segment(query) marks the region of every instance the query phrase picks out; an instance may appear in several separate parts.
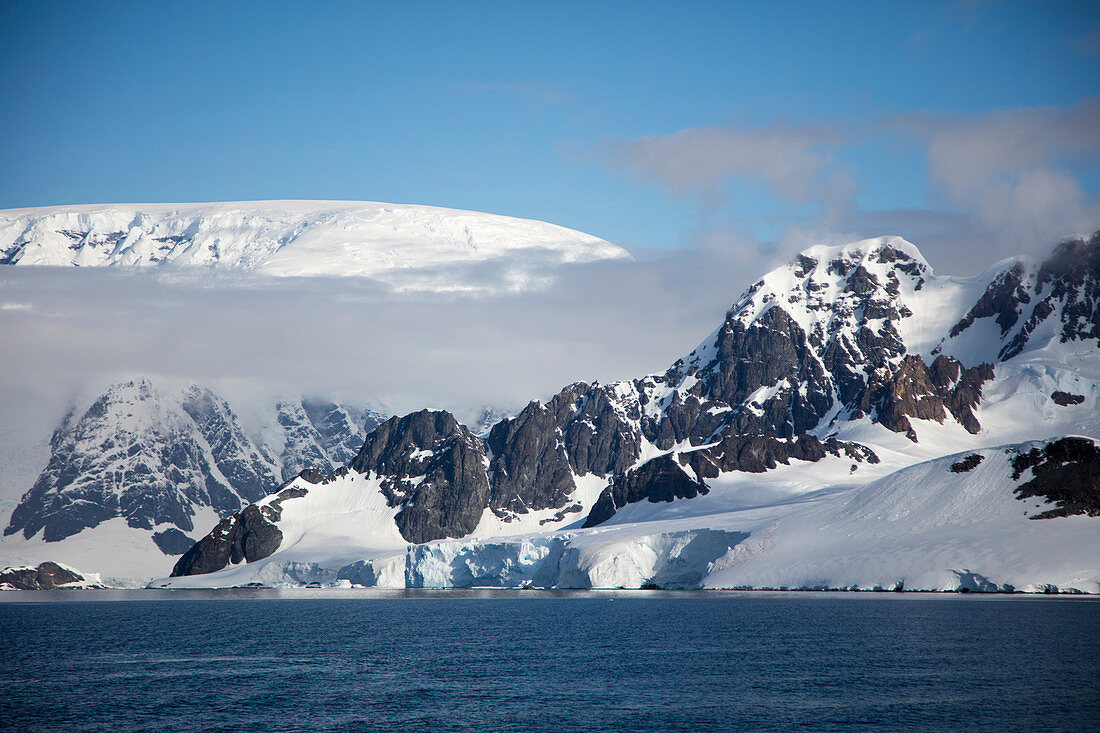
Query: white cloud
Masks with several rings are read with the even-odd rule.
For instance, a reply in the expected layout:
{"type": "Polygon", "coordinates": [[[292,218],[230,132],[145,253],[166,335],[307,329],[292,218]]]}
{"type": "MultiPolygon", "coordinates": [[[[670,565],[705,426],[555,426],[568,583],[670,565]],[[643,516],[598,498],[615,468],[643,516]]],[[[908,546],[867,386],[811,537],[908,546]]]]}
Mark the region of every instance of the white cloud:
{"type": "Polygon", "coordinates": [[[0,267],[0,373],[0,405],[0,430],[19,428],[30,415],[41,429],[41,413],[56,421],[71,395],[92,393],[119,379],[140,375],[199,382],[250,393],[330,394],[350,399],[378,398],[400,412],[431,406],[459,409],[484,404],[522,405],[534,397],[546,398],[574,380],[609,381],[659,371],[691,349],[714,328],[751,278],[759,275],[716,253],[690,249],[641,263],[627,261],[565,267],[557,281],[542,291],[486,297],[400,295],[359,278],[274,278],[258,276],[203,278],[179,273],[89,268],[0,267]]]}
{"type": "Polygon", "coordinates": [[[1100,155],[1100,97],[1092,97],[1068,107],[1017,108],[966,118],[911,116],[897,120],[890,124],[927,142],[928,178],[936,194],[954,210],[970,214],[1003,240],[1006,250],[1044,248],[1060,237],[1089,231],[1100,224],[1100,204],[1081,187],[1080,171],[1095,164],[1100,155]]]}
{"type": "Polygon", "coordinates": [[[857,185],[852,170],[838,161],[835,152],[845,141],[839,132],[829,127],[799,127],[778,124],[756,128],[717,126],[685,129],[672,134],[647,136],[631,140],[604,143],[602,150],[604,161],[660,188],[673,197],[695,197],[700,204],[696,231],[685,245],[711,262],[728,262],[747,277],[761,275],[806,247],[821,241],[834,241],[838,226],[852,208],[857,185]],[[766,216],[745,215],[760,205],[759,193],[770,210],[766,216]],[[751,204],[740,200],[739,196],[752,196],[751,204]]]}
{"type": "Polygon", "coordinates": [[[674,195],[699,194],[706,200],[713,201],[721,197],[724,186],[731,178],[765,184],[774,196],[796,202],[824,202],[838,204],[851,198],[854,192],[854,184],[849,173],[837,164],[830,148],[838,142],[837,134],[824,129],[773,126],[765,128],[705,127],[687,129],[668,135],[649,136],[610,145],[610,162],[634,173],[643,180],[659,185],[674,195]]]}

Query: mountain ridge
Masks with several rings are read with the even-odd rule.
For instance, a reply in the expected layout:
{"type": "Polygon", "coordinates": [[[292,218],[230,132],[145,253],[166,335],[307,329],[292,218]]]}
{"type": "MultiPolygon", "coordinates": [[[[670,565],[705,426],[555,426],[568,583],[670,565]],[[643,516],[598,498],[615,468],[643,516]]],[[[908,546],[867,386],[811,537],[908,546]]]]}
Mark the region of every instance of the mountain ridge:
{"type": "MultiPolygon", "coordinates": [[[[310,494],[338,496],[352,485],[384,496],[386,508],[363,519],[364,533],[396,527],[401,538],[388,540],[390,563],[397,563],[401,542],[420,547],[455,541],[478,547],[500,535],[535,538],[618,522],[617,514],[648,503],[674,515],[681,504],[717,502],[715,488],[748,472],[786,474],[817,463],[824,474],[877,475],[913,464],[919,455],[874,429],[885,429],[917,447],[923,434],[937,442],[966,440],[979,447],[1005,430],[983,426],[983,388],[995,387],[1001,405],[1019,403],[1002,395],[1004,380],[1028,374],[1026,365],[1004,364],[1013,358],[1095,338],[1100,234],[1088,240],[1060,245],[1038,268],[996,266],[978,278],[937,278],[915,246],[897,238],[876,238],[837,248],[810,248],[752,285],[727,313],[723,324],[689,354],[663,372],[607,385],[578,383],[568,386],[546,404],[535,400],[513,417],[496,423],[482,442],[446,413],[428,411],[392,418],[370,436],[354,462],[332,475],[305,477],[258,504],[280,501],[285,511],[311,503],[310,494]],[[974,341],[973,324],[1004,314],[1004,290],[1014,293],[1018,319],[1038,327],[1005,332],[984,346],[990,361],[967,365],[955,357],[962,337],[974,341]],[[1007,357],[1002,348],[1010,337],[1022,345],[1007,357]],[[873,436],[875,445],[842,437],[873,436]],[[1085,267],[1078,267],[1072,253],[1084,253],[1085,267]],[[889,450],[888,462],[877,454],[889,450]]],[[[201,540],[177,565],[174,576],[217,569],[203,558],[225,554],[213,536],[201,540]]],[[[267,521],[268,546],[282,546],[279,521],[267,521]]],[[[1088,396],[1073,404],[1095,405],[1095,376],[1088,396]]],[[[297,537],[308,537],[309,526],[297,525],[297,537]]],[[[396,571],[378,566],[375,577],[396,571]]]]}

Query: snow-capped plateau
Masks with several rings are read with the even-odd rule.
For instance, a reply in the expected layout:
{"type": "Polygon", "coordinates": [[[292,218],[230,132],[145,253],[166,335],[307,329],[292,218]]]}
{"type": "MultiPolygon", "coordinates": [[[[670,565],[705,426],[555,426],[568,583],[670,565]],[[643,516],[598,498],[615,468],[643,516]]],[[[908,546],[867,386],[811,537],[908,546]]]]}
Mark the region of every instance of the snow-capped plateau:
{"type": "Polygon", "coordinates": [[[186,587],[318,582],[403,587],[533,586],[567,587],[819,588],[1100,592],[1100,235],[1061,244],[1042,262],[1009,259],[972,278],[937,277],[915,246],[894,236],[808,250],[750,286],[700,346],[662,372],[611,384],[573,383],[545,404],[536,401],[479,436],[441,410],[390,418],[369,434],[354,460],[330,474],[308,473],[221,522],[177,561],[172,577],[154,581],[157,586],[186,587]]]}
{"type": "Polygon", "coordinates": [[[539,221],[428,206],[362,202],[314,201],[260,201],[189,204],[126,204],[62,206],[0,210],[0,264],[51,266],[159,266],[223,268],[275,276],[359,276],[405,291],[522,291],[545,284],[555,268],[569,264],[630,258],[626,250],[591,235],[539,221]]]}

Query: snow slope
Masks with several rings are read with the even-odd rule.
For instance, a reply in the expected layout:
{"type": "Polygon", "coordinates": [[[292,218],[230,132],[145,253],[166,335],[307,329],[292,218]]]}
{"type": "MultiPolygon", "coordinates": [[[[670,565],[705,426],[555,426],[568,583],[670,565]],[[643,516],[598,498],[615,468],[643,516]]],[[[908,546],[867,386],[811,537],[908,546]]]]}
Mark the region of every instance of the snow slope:
{"type": "Polygon", "coordinates": [[[818,477],[814,465],[796,466],[762,476],[728,476],[712,485],[712,494],[685,502],[631,504],[608,523],[595,528],[500,534],[409,545],[400,539],[381,504],[358,516],[329,510],[334,502],[346,507],[372,499],[355,489],[362,478],[348,478],[317,497],[298,499],[300,506],[285,522],[289,537],[279,552],[260,561],[232,566],[218,573],[154,580],[159,587],[223,587],[255,582],[271,585],[345,581],[380,587],[503,587],[634,588],[647,586],[720,588],[1009,591],[1042,592],[1050,588],[1100,594],[1100,535],[1095,517],[1076,516],[1047,520],[1028,519],[1050,506],[1041,501],[1014,498],[1010,458],[1040,444],[1031,442],[955,454],[910,466],[861,484],[834,480],[842,465],[818,477]],[[950,467],[975,452],[985,460],[970,473],[953,473],[950,467]],[[321,510],[326,522],[303,525],[317,518],[321,510]],[[337,529],[321,529],[335,520],[337,529]]]}
{"type": "Polygon", "coordinates": [[[179,266],[228,268],[278,276],[356,276],[374,279],[399,290],[454,291],[523,290],[543,284],[553,268],[565,264],[630,258],[624,249],[587,234],[538,221],[427,206],[360,202],[301,201],[263,201],[189,204],[128,204],[43,207],[0,211],[0,264],[70,266],[179,266]]]}

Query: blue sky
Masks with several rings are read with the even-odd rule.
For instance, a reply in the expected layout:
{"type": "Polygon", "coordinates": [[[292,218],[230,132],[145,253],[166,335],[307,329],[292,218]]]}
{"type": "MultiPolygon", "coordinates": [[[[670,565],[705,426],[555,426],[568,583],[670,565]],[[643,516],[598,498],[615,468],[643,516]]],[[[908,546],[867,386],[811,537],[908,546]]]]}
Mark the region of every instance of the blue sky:
{"type": "Polygon", "coordinates": [[[470,3],[7,3],[0,7],[0,135],[4,142],[0,208],[77,203],[277,199],[343,199],[423,203],[543,219],[645,250],[691,247],[741,247],[770,252],[807,239],[878,233],[902,233],[962,270],[972,264],[958,253],[962,244],[982,254],[1099,226],[1100,144],[1100,5],[1093,3],[470,3]]]}

